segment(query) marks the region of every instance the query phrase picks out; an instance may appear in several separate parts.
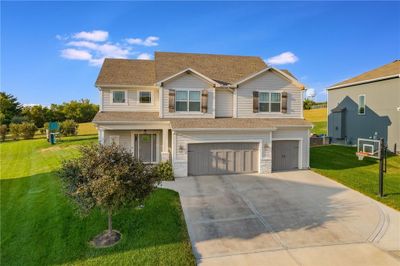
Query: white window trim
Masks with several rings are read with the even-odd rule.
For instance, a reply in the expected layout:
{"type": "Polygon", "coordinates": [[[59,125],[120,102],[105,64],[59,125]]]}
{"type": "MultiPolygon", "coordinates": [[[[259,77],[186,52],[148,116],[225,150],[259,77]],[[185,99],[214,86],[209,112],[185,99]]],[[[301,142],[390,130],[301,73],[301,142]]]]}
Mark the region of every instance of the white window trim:
{"type": "Polygon", "coordinates": [[[153,97],[153,92],[150,90],[138,90],[137,93],[137,103],[140,105],[152,105],[154,104],[153,97]],[[150,94],[150,101],[151,99],[150,103],[141,103],[140,100],[140,93],[143,92],[149,92],[150,94]]]}
{"type": "Polygon", "coordinates": [[[357,110],[358,115],[366,115],[366,94],[360,94],[359,96],[358,94],[357,110]],[[363,96],[364,98],[364,113],[360,113],[359,110],[360,112],[360,97],[363,96]]]}
{"type": "MultiPolygon", "coordinates": [[[[260,100],[259,101],[258,106],[258,112],[263,114],[264,113],[273,114],[277,113],[278,114],[282,114],[282,92],[284,91],[278,90],[280,91],[270,90],[258,90],[259,96],[259,98],[260,99],[260,93],[269,93],[269,102],[268,100],[269,111],[260,111],[260,100]],[[271,109],[271,103],[272,96],[271,98],[271,93],[279,93],[280,95],[280,111],[278,112],[272,112],[271,109]]],[[[277,102],[272,102],[275,103],[279,103],[277,102]]]]}
{"type": "Polygon", "coordinates": [[[114,143],[113,142],[117,145],[119,145],[120,136],[118,135],[110,135],[109,138],[109,143],[110,145],[114,143]],[[112,140],[114,137],[114,141],[112,140]]]}
{"type": "Polygon", "coordinates": [[[202,96],[202,89],[191,89],[187,88],[189,89],[175,89],[175,112],[178,113],[183,113],[198,114],[202,114],[201,110],[202,96]],[[189,111],[189,103],[190,101],[189,96],[189,92],[191,91],[195,91],[200,93],[200,102],[199,100],[200,106],[200,110],[198,111],[189,111]],[[178,91],[183,91],[187,92],[187,111],[180,111],[176,110],[177,97],[176,96],[178,91]]]}
{"type": "Polygon", "coordinates": [[[115,90],[110,90],[110,104],[115,105],[128,105],[128,90],[114,89],[115,90]],[[113,92],[117,92],[115,91],[121,92],[122,90],[125,94],[125,102],[123,103],[114,103],[113,100],[113,92]]]}

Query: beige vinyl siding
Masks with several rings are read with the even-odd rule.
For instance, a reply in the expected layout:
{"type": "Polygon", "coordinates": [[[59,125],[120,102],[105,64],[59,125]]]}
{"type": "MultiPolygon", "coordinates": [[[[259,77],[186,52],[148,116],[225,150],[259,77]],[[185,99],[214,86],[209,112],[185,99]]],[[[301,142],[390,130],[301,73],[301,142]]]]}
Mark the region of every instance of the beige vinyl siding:
{"type": "Polygon", "coordinates": [[[127,89],[127,104],[112,104],[111,99],[112,95],[111,90],[119,90],[123,91],[126,88],[102,88],[103,93],[102,102],[103,107],[103,111],[126,111],[149,112],[159,112],[159,94],[158,89],[154,88],[148,89],[150,88],[131,88],[127,89]],[[143,104],[139,103],[139,98],[138,91],[152,91],[152,104],[143,104]]]}
{"type": "Polygon", "coordinates": [[[215,91],[211,84],[207,82],[201,78],[193,74],[184,74],[176,78],[166,82],[163,85],[163,117],[167,118],[176,117],[210,118],[214,118],[214,103],[215,91]],[[177,90],[182,89],[197,89],[201,90],[206,89],[208,90],[208,113],[180,112],[169,112],[169,89],[177,90]]]}
{"type": "Polygon", "coordinates": [[[217,89],[216,91],[215,102],[216,100],[215,109],[215,116],[218,117],[232,117],[233,115],[233,93],[227,89],[217,89]]]}
{"type": "Polygon", "coordinates": [[[277,73],[268,71],[252,79],[241,84],[237,90],[237,100],[238,116],[239,118],[248,117],[268,117],[291,118],[302,118],[302,93],[304,92],[294,85],[284,77],[277,73]],[[264,113],[261,112],[257,113],[253,113],[253,91],[264,91],[286,91],[288,94],[288,106],[287,113],[272,113],[268,112],[264,113]]]}
{"type": "Polygon", "coordinates": [[[119,136],[119,145],[123,147],[128,150],[131,150],[132,147],[131,142],[131,131],[127,130],[120,130],[116,131],[110,130],[105,130],[104,133],[104,144],[110,144],[110,136],[115,136],[113,135],[119,136]]]}
{"type": "Polygon", "coordinates": [[[192,132],[175,132],[173,135],[173,160],[174,172],[176,176],[186,176],[188,169],[188,154],[187,152],[189,143],[202,143],[223,142],[227,143],[238,142],[255,142],[259,143],[261,140],[261,149],[259,159],[259,166],[260,170],[259,172],[264,174],[271,172],[271,148],[270,131],[260,132],[244,131],[239,133],[231,131],[221,132],[211,132],[204,132],[200,133],[192,132]]]}
{"type": "Polygon", "coordinates": [[[300,157],[299,159],[301,163],[301,169],[308,169],[309,167],[309,135],[308,129],[304,128],[288,129],[281,128],[277,130],[272,132],[272,141],[275,140],[301,140],[300,149],[300,157]]]}

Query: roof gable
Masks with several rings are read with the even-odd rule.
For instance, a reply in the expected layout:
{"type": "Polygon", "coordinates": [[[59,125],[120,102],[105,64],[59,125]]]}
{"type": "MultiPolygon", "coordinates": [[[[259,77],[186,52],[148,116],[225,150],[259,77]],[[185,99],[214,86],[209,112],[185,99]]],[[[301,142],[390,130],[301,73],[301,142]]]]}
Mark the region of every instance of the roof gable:
{"type": "Polygon", "coordinates": [[[182,76],[182,75],[193,74],[197,77],[203,80],[212,85],[217,85],[217,82],[196,71],[190,68],[189,68],[182,70],[182,71],[175,74],[157,82],[157,84],[162,86],[162,84],[166,82],[171,81],[178,78],[182,76]]]}
{"type": "Polygon", "coordinates": [[[344,87],[352,85],[361,84],[361,83],[370,82],[381,79],[386,77],[388,78],[396,76],[400,76],[400,60],[396,60],[392,62],[369,71],[363,73],[354,77],[335,84],[329,87],[328,89],[331,89],[344,87]]]}
{"type": "Polygon", "coordinates": [[[156,80],[160,81],[184,70],[189,68],[197,71],[207,77],[223,85],[232,84],[237,81],[257,72],[267,67],[264,61],[260,57],[250,56],[237,56],[223,55],[201,54],[181,53],[159,52],[155,52],[155,58],[156,80]]]}
{"type": "Polygon", "coordinates": [[[234,84],[234,85],[238,86],[243,83],[258,77],[263,74],[267,72],[269,72],[274,73],[278,75],[282,78],[286,80],[291,83],[297,87],[302,90],[306,87],[296,79],[295,79],[293,75],[289,72],[291,74],[288,74],[288,71],[283,71],[276,68],[270,67],[268,67],[241,80],[234,84]]]}

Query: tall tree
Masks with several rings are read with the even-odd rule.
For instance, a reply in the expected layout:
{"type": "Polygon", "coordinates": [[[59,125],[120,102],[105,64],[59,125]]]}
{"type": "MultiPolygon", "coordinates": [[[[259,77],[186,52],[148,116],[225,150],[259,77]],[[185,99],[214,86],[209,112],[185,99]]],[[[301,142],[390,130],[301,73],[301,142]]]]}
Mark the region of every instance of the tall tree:
{"type": "Polygon", "coordinates": [[[49,121],[50,119],[50,110],[46,107],[41,106],[43,105],[37,105],[33,106],[27,106],[23,107],[22,111],[22,115],[26,116],[28,119],[34,123],[36,127],[41,128],[44,126],[44,123],[49,121]]]}
{"type": "Polygon", "coordinates": [[[3,124],[7,124],[8,126],[11,122],[11,119],[15,116],[17,116],[21,114],[22,106],[18,101],[16,97],[8,93],[4,92],[0,92],[0,114],[3,114],[1,115],[0,115],[3,119],[3,124]]]}

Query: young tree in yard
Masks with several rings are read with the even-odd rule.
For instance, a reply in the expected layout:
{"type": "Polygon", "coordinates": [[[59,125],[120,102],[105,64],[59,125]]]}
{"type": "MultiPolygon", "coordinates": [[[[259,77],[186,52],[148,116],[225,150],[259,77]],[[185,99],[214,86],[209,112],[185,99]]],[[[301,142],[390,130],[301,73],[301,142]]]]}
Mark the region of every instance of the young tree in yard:
{"type": "Polygon", "coordinates": [[[66,120],[62,122],[61,121],[60,128],[60,132],[65,136],[70,136],[77,135],[78,131],[79,124],[72,120],[66,120]]]}
{"type": "Polygon", "coordinates": [[[62,166],[58,173],[64,185],[66,195],[72,199],[83,214],[87,214],[93,209],[97,207],[108,213],[108,230],[104,233],[96,237],[92,242],[97,246],[108,246],[117,242],[120,238],[120,234],[112,228],[112,215],[120,209],[129,206],[136,206],[142,203],[147,196],[154,190],[159,182],[159,177],[151,167],[142,163],[141,161],[133,157],[132,153],[115,145],[105,145],[97,144],[89,146],[83,146],[79,149],[82,157],[63,162],[62,166]]]}

